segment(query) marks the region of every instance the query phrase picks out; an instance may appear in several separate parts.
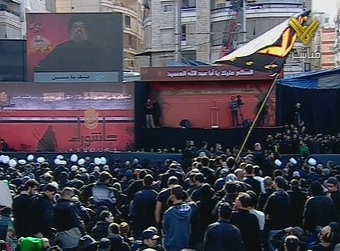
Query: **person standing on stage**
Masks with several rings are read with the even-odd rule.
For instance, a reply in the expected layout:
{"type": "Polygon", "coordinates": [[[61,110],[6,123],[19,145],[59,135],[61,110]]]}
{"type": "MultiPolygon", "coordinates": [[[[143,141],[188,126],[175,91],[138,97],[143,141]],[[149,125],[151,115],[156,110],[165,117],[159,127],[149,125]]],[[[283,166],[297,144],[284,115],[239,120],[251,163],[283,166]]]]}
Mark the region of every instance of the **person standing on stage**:
{"type": "Polygon", "coordinates": [[[234,127],[238,127],[239,124],[238,119],[238,112],[239,106],[237,101],[235,97],[236,96],[231,96],[231,100],[229,106],[229,108],[231,112],[232,118],[232,122],[234,127]]]}

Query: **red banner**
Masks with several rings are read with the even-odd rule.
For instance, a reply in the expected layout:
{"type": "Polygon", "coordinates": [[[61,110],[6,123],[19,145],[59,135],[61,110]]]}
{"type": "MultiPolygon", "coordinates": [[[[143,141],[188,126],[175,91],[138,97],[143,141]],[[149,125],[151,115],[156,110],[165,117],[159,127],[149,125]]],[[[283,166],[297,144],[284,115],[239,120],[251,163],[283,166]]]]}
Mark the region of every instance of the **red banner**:
{"type": "Polygon", "coordinates": [[[5,139],[9,145],[17,151],[34,152],[32,151],[51,152],[95,152],[132,150],[134,146],[134,88],[132,84],[103,84],[95,85],[88,83],[77,84],[19,83],[0,83],[0,137],[5,139]]]}

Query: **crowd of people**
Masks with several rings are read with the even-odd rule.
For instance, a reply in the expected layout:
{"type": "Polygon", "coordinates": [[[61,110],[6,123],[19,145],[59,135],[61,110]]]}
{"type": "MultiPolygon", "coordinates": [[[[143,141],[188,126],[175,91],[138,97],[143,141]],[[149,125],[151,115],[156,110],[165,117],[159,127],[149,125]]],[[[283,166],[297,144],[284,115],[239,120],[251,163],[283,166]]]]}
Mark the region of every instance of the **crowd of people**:
{"type": "MultiPolygon", "coordinates": [[[[205,141],[198,149],[193,141],[188,141],[181,160],[170,160],[154,165],[137,159],[127,160],[99,158],[79,158],[75,153],[66,158],[59,154],[53,160],[29,155],[24,159],[11,158],[7,155],[0,155],[0,183],[5,183],[12,200],[10,205],[1,205],[0,232],[0,239],[4,249],[30,251],[47,250],[86,251],[103,250],[112,251],[147,250],[182,251],[186,250],[205,251],[227,251],[231,250],[254,251],[340,250],[340,233],[339,229],[340,211],[340,167],[331,161],[324,165],[308,155],[315,149],[310,144],[302,126],[300,131],[288,127],[284,133],[286,140],[289,134],[299,142],[295,147],[300,154],[300,158],[290,158],[286,164],[280,160],[280,153],[284,147],[279,140],[282,135],[268,136],[267,142],[257,143],[240,158],[236,160],[237,148],[227,151],[219,143],[212,150],[205,141]]],[[[1,186],[0,197],[5,195],[5,189],[1,186]]],[[[336,138],[331,149],[337,149],[336,138]]],[[[319,149],[329,149],[328,145],[319,149]]]]}

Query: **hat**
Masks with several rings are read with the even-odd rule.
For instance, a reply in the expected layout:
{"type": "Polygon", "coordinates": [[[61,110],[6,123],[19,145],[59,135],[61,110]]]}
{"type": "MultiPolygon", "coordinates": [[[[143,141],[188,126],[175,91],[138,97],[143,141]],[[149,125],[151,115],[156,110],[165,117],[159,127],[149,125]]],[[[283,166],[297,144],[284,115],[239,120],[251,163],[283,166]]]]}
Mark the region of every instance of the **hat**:
{"type": "Polygon", "coordinates": [[[299,178],[300,177],[300,173],[298,171],[294,171],[292,175],[293,178],[299,178]]]}
{"type": "Polygon", "coordinates": [[[294,235],[289,235],[285,238],[284,242],[284,246],[285,246],[287,251],[293,251],[297,250],[297,249],[299,246],[300,242],[298,238],[294,235]]]}
{"type": "Polygon", "coordinates": [[[277,158],[274,162],[275,165],[280,167],[282,164],[282,162],[278,159],[277,158]]]}
{"type": "Polygon", "coordinates": [[[94,159],[94,163],[97,165],[100,165],[101,163],[101,161],[99,157],[95,157],[94,159]]]}
{"type": "Polygon", "coordinates": [[[154,240],[160,238],[159,236],[154,233],[155,232],[149,229],[146,230],[144,230],[141,236],[142,240],[148,239],[152,239],[154,240]]]}
{"type": "Polygon", "coordinates": [[[326,183],[328,184],[337,185],[339,184],[338,180],[334,177],[330,177],[328,178],[326,183]]]}
{"type": "Polygon", "coordinates": [[[297,226],[294,226],[293,229],[293,234],[299,238],[302,238],[304,233],[304,231],[301,227],[297,226]]]}
{"type": "Polygon", "coordinates": [[[78,156],[76,154],[72,154],[70,158],[70,161],[73,162],[77,162],[78,160],[78,156]]]}
{"type": "Polygon", "coordinates": [[[79,164],[77,165],[81,165],[80,166],[84,164],[85,163],[85,159],[81,158],[82,159],[79,159],[77,163],[79,164]]]}
{"type": "Polygon", "coordinates": [[[27,156],[27,161],[33,161],[34,159],[34,155],[31,154],[27,156]]]}
{"type": "Polygon", "coordinates": [[[308,164],[312,166],[315,166],[316,164],[316,160],[313,158],[311,158],[308,160],[308,164]]]}
{"type": "Polygon", "coordinates": [[[297,163],[297,162],[294,158],[290,158],[289,161],[292,165],[296,165],[297,163]]]}
{"type": "Polygon", "coordinates": [[[110,250],[111,244],[110,240],[107,238],[103,238],[99,241],[98,246],[98,250],[103,251],[105,251],[110,250]]]}
{"type": "Polygon", "coordinates": [[[18,163],[21,165],[25,165],[26,164],[26,160],[25,159],[22,159],[18,160],[18,163]]]}
{"type": "Polygon", "coordinates": [[[79,249],[84,249],[89,247],[93,245],[96,245],[97,243],[91,236],[87,235],[84,236],[79,239],[78,246],[79,249]]]}

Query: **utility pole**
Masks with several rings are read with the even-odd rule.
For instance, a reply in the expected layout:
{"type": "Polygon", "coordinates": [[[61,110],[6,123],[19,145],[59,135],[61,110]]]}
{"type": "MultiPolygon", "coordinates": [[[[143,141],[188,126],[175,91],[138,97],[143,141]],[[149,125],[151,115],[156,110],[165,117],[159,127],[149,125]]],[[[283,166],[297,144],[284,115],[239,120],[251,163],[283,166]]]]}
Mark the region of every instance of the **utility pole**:
{"type": "Polygon", "coordinates": [[[183,0],[175,0],[175,34],[178,34],[176,35],[175,36],[176,39],[175,44],[175,60],[178,61],[181,59],[181,38],[182,34],[181,15],[181,1],[183,0]]]}

